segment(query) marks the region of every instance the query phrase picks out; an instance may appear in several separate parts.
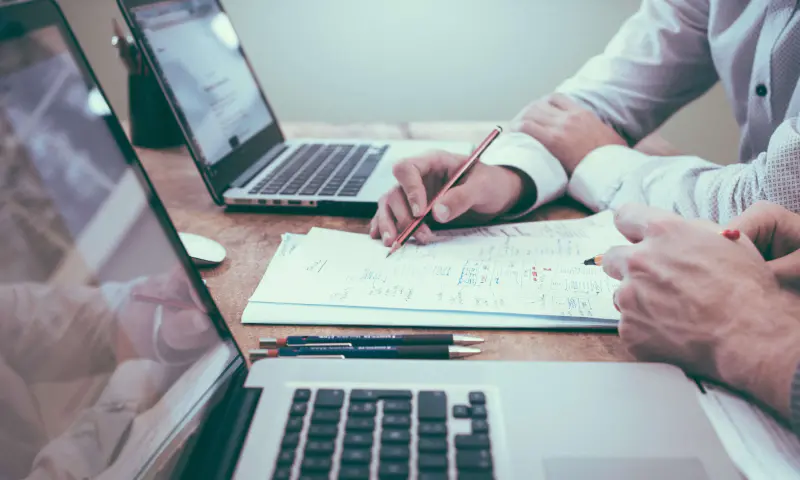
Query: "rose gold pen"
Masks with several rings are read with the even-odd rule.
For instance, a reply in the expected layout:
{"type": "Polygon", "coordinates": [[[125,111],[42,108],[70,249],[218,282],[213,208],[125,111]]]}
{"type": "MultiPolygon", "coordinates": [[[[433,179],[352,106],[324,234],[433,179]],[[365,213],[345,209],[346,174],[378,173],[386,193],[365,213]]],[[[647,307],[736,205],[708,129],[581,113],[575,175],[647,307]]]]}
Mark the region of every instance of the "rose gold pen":
{"type": "Polygon", "coordinates": [[[480,157],[491,144],[502,132],[502,128],[497,125],[475,150],[453,177],[447,182],[425,209],[396,239],[386,257],[387,258],[402,247],[419,227],[430,212],[434,204],[441,199],[444,194],[466,175],[467,172],[479,161],[480,157]]]}

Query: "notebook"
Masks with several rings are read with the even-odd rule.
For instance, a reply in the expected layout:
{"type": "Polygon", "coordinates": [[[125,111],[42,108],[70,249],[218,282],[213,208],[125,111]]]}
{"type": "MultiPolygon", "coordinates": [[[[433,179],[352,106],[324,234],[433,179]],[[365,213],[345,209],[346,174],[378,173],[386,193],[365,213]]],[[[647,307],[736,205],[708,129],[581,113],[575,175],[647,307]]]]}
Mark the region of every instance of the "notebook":
{"type": "Polygon", "coordinates": [[[627,240],[614,228],[612,212],[605,212],[582,219],[524,223],[438,232],[439,242],[423,246],[410,243],[387,259],[388,248],[367,235],[313,227],[307,235],[284,235],[281,245],[244,311],[242,322],[248,324],[268,324],[459,327],[464,328],[615,328],[620,317],[611,300],[619,282],[608,277],[601,268],[583,265],[583,260],[605,251],[612,246],[627,244],[627,240]]]}

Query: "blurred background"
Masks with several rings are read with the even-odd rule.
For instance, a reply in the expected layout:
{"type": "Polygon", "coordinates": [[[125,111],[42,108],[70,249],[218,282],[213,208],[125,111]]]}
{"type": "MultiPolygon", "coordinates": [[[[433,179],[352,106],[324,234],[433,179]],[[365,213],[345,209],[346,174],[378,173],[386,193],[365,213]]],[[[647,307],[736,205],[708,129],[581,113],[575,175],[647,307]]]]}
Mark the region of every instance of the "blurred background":
{"type": "MultiPolygon", "coordinates": [[[[339,123],[368,122],[508,120],[528,102],[551,91],[562,80],[574,73],[587,59],[600,52],[625,19],[638,10],[639,0],[222,0],[280,122],[309,121],[339,123]]],[[[673,117],[659,132],[681,150],[720,163],[735,163],[738,153],[738,130],[721,88],[717,86],[705,96],[673,117]]],[[[126,74],[110,43],[112,17],[123,21],[114,0],[59,0],[114,109],[123,119],[127,118],[126,74]]]]}

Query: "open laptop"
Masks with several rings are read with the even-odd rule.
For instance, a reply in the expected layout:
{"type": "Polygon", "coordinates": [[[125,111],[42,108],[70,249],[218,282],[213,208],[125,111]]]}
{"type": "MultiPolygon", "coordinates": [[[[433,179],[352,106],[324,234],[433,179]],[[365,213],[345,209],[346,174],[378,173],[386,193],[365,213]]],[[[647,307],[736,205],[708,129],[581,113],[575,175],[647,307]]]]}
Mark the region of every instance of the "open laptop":
{"type": "Polygon", "coordinates": [[[232,24],[218,0],[118,0],[131,31],[151,66],[177,118],[189,149],[212,196],[218,204],[257,207],[318,207],[315,211],[360,215],[374,211],[377,201],[395,182],[391,169],[396,161],[434,149],[445,149],[456,153],[469,154],[474,147],[470,143],[408,140],[380,141],[365,139],[286,139],[272,110],[253,72],[232,24]]]}
{"type": "Polygon", "coordinates": [[[4,2],[0,14],[0,245],[0,478],[367,479],[642,479],[725,480],[739,477],[699,404],[697,386],[674,367],[655,364],[297,359],[264,359],[249,368],[209,293],[182,246],[174,228],[56,4],[50,0],[4,2]]]}

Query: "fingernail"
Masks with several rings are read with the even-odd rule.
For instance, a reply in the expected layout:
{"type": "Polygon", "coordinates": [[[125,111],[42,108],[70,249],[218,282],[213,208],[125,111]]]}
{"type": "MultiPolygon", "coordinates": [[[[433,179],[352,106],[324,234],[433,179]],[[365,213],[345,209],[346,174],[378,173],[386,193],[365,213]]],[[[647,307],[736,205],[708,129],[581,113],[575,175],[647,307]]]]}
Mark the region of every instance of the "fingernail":
{"type": "Polygon", "coordinates": [[[449,217],[449,210],[446,205],[440,204],[436,204],[433,209],[436,220],[440,222],[446,222],[449,217]]]}
{"type": "Polygon", "coordinates": [[[389,240],[391,235],[390,234],[389,232],[383,232],[382,237],[383,241],[385,242],[389,240]]]}
{"type": "Polygon", "coordinates": [[[420,214],[421,210],[418,204],[414,203],[411,206],[412,215],[417,218],[420,214]]]}
{"type": "Polygon", "coordinates": [[[613,304],[615,309],[619,312],[621,312],[619,307],[617,305],[615,301],[613,304]]]}
{"type": "Polygon", "coordinates": [[[732,230],[726,229],[721,232],[721,235],[729,239],[734,241],[739,239],[741,234],[739,230],[732,230]]]}

